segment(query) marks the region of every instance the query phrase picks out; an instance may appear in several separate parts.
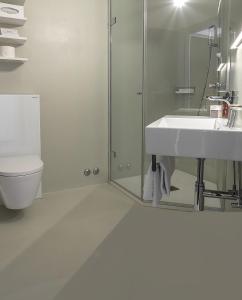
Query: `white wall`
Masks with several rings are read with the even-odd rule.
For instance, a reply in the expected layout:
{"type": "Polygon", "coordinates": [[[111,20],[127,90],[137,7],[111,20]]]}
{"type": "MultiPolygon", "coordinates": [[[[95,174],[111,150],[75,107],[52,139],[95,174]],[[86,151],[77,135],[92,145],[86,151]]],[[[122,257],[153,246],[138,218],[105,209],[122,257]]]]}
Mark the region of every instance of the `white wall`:
{"type": "Polygon", "coordinates": [[[44,191],[52,191],[78,187],[82,185],[107,181],[108,142],[107,135],[108,129],[107,62],[107,37],[108,33],[107,20],[107,0],[74,0],[62,1],[32,0],[25,3],[28,21],[21,32],[29,38],[25,46],[18,49],[18,55],[30,58],[30,62],[18,67],[0,64],[0,93],[23,93],[40,94],[41,100],[42,157],[45,163],[44,182],[44,191]],[[101,167],[101,176],[85,178],[80,175],[80,169],[87,168],[101,167]]]}

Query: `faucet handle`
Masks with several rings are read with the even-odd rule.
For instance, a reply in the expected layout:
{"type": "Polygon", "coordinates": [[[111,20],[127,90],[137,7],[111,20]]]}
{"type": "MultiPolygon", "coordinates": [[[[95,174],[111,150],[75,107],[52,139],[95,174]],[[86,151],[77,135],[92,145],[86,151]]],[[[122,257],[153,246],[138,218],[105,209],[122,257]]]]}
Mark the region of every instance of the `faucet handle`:
{"type": "Polygon", "coordinates": [[[218,93],[222,93],[224,94],[224,98],[229,99],[229,101],[232,105],[234,103],[234,99],[237,98],[238,98],[238,91],[234,91],[233,89],[233,91],[223,90],[219,90],[218,93]]]}
{"type": "Polygon", "coordinates": [[[222,84],[220,82],[216,82],[214,83],[209,83],[209,89],[217,89],[222,87],[222,84]]]}

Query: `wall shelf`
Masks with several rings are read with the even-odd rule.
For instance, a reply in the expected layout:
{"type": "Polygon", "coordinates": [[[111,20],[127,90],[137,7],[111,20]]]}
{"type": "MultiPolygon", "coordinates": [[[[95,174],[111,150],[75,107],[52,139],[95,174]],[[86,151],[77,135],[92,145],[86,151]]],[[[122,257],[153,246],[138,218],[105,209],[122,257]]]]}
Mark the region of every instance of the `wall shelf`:
{"type": "Polygon", "coordinates": [[[3,2],[9,4],[20,5],[24,5],[25,4],[25,0],[3,0],[0,2],[3,2]]]}
{"type": "Polygon", "coordinates": [[[24,44],[27,40],[27,38],[25,37],[8,37],[0,35],[0,45],[4,45],[8,46],[9,45],[13,46],[17,47],[15,46],[20,46],[24,44]]]}
{"type": "Polygon", "coordinates": [[[20,18],[6,17],[0,16],[0,24],[12,25],[17,26],[23,26],[27,20],[27,18],[20,18]]]}
{"type": "Polygon", "coordinates": [[[0,62],[17,63],[23,63],[28,61],[28,59],[26,58],[16,58],[18,57],[14,58],[0,57],[0,62]]]}
{"type": "MultiPolygon", "coordinates": [[[[0,16],[0,26],[5,27],[6,24],[9,27],[13,26],[14,27],[23,26],[27,20],[27,18],[23,17],[19,14],[14,16],[10,15],[4,16],[0,16]]],[[[10,46],[17,47],[22,45],[27,41],[27,37],[18,37],[10,36],[8,37],[1,34],[0,35],[0,45],[3,46],[10,46]]],[[[22,64],[28,61],[28,59],[27,58],[23,58],[15,57],[15,58],[0,56],[0,63],[9,63],[22,64]]],[[[4,0],[3,2],[8,4],[19,5],[24,6],[25,0],[4,0]]]]}

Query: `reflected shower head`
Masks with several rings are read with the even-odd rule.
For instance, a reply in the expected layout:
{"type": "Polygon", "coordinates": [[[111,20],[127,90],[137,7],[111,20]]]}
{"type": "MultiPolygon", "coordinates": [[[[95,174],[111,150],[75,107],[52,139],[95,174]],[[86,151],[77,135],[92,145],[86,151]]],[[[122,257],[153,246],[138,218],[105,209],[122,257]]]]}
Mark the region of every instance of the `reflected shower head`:
{"type": "Polygon", "coordinates": [[[209,25],[208,31],[209,29],[208,38],[208,43],[209,47],[216,47],[218,46],[217,39],[217,26],[215,25],[211,25],[210,27],[209,25]]]}

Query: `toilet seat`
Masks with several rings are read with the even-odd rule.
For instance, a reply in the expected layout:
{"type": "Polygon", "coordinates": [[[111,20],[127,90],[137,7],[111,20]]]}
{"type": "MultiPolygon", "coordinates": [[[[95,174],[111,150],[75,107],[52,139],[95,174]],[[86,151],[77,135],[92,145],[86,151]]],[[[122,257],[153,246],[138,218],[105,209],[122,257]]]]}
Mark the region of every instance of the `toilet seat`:
{"type": "Polygon", "coordinates": [[[24,156],[3,157],[0,158],[0,176],[9,177],[13,177],[30,175],[36,173],[41,172],[43,168],[43,163],[40,158],[39,156],[33,155],[28,155],[24,156]]]}

